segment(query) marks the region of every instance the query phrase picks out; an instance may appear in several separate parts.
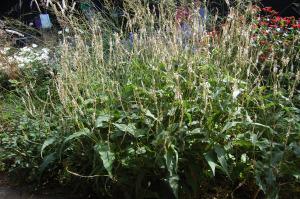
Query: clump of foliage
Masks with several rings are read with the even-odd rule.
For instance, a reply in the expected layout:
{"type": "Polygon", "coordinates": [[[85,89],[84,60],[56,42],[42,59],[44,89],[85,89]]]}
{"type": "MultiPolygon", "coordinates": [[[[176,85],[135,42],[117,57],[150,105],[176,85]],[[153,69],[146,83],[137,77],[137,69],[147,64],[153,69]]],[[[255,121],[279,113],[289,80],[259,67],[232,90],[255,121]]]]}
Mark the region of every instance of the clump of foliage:
{"type": "Polygon", "coordinates": [[[20,173],[26,171],[31,180],[55,179],[63,184],[72,183],[79,179],[81,183],[88,183],[99,196],[134,198],[197,198],[206,191],[204,187],[214,186],[213,179],[223,182],[218,186],[226,186],[232,195],[238,197],[239,189],[248,189],[255,199],[261,190],[267,198],[275,198],[286,190],[296,193],[299,185],[300,143],[300,96],[299,85],[300,73],[298,64],[300,39],[298,30],[292,33],[290,49],[278,54],[279,46],[273,44],[268,61],[261,61],[261,56],[265,51],[265,46],[256,44],[253,40],[253,34],[262,36],[261,32],[253,33],[253,26],[257,24],[257,12],[250,6],[242,12],[233,7],[219,34],[214,36],[195,30],[187,42],[183,42],[182,33],[174,19],[175,5],[161,5],[159,19],[145,6],[136,1],[126,1],[125,9],[136,11],[135,15],[128,18],[128,29],[131,33],[133,40],[126,40],[129,32],[122,30],[118,32],[110,32],[106,22],[101,16],[94,19],[93,24],[79,25],[74,18],[69,20],[73,35],[73,42],[66,38],[58,53],[57,68],[41,87],[41,84],[24,83],[17,91],[23,102],[24,113],[15,116],[15,126],[12,132],[1,132],[1,143],[5,153],[2,157],[3,161],[10,165],[11,172],[20,173]],[[288,56],[290,61],[278,61],[288,56]]]}

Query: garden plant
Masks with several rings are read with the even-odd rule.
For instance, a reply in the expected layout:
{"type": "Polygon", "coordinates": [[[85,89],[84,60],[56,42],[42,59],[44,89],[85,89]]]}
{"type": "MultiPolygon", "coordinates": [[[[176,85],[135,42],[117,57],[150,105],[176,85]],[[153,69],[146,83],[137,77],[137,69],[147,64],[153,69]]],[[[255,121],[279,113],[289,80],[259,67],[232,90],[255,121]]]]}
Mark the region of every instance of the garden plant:
{"type": "MultiPolygon", "coordinates": [[[[56,9],[57,14],[70,31],[64,32],[60,44],[50,48],[51,61],[43,62],[38,60],[26,63],[16,78],[9,79],[10,86],[1,89],[0,106],[0,168],[9,172],[12,177],[42,186],[55,182],[62,185],[69,185],[93,194],[95,198],[264,198],[297,198],[300,192],[300,21],[295,18],[280,18],[272,8],[260,8],[247,3],[236,3],[222,24],[215,24],[217,17],[211,16],[199,21],[198,12],[192,13],[189,19],[191,33],[187,39],[175,20],[176,4],[172,1],[163,1],[159,6],[159,17],[138,0],[124,0],[124,15],[127,19],[126,28],[118,28],[111,19],[110,14],[96,16],[87,23],[74,15],[64,16],[56,9]]],[[[8,54],[0,53],[0,62],[8,54]]]]}

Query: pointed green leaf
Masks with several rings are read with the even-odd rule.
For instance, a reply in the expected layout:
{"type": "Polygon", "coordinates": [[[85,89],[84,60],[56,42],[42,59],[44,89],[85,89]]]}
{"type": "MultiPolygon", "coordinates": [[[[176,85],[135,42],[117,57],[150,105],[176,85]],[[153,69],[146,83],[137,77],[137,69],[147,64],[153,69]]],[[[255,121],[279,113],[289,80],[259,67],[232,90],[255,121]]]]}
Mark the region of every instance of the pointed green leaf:
{"type": "Polygon", "coordinates": [[[166,151],[166,152],[164,156],[166,164],[166,166],[169,172],[170,176],[172,176],[172,175],[177,173],[178,157],[178,152],[176,150],[174,145],[171,145],[166,151]]]}
{"type": "Polygon", "coordinates": [[[77,138],[81,136],[86,136],[90,134],[90,130],[86,128],[84,128],[84,129],[80,131],[73,134],[66,138],[64,142],[67,142],[73,139],[77,138]]]}
{"type": "Polygon", "coordinates": [[[54,138],[50,138],[46,140],[43,144],[41,150],[41,157],[43,157],[43,152],[45,148],[54,143],[56,139],[54,138]]]}
{"type": "Polygon", "coordinates": [[[178,191],[179,179],[178,175],[172,175],[174,176],[170,176],[168,179],[169,186],[170,186],[172,190],[175,197],[178,198],[178,191]]]}
{"type": "Polygon", "coordinates": [[[56,160],[56,153],[52,153],[48,155],[44,158],[43,159],[43,163],[40,165],[39,170],[40,173],[43,173],[44,171],[49,165],[50,164],[56,160]]]}
{"type": "Polygon", "coordinates": [[[86,136],[90,135],[90,130],[86,128],[84,128],[84,129],[71,135],[66,138],[60,148],[59,155],[60,156],[61,156],[63,149],[66,143],[71,140],[82,136],[86,136]]]}
{"type": "Polygon", "coordinates": [[[103,165],[106,170],[111,178],[112,178],[112,174],[113,164],[115,159],[115,155],[110,149],[108,145],[109,144],[104,143],[100,143],[94,146],[95,151],[99,154],[101,159],[103,163],[103,165]]]}
{"type": "Polygon", "coordinates": [[[188,130],[187,135],[192,135],[190,136],[200,134],[205,134],[202,130],[201,128],[197,128],[195,129],[191,130],[193,131],[189,131],[188,130]]]}
{"type": "Polygon", "coordinates": [[[169,173],[168,182],[168,183],[177,199],[178,196],[178,185],[179,179],[177,174],[178,166],[178,153],[174,145],[172,145],[168,147],[164,156],[166,165],[167,168],[169,173]]]}
{"type": "Polygon", "coordinates": [[[226,158],[226,154],[225,150],[218,145],[216,145],[215,148],[214,148],[217,155],[218,160],[221,165],[221,167],[226,174],[230,177],[229,175],[227,162],[226,158]]]}
{"type": "Polygon", "coordinates": [[[215,151],[209,151],[208,153],[204,154],[204,156],[210,167],[212,171],[214,176],[215,176],[215,169],[217,165],[218,167],[217,160],[216,156],[214,152],[215,151]]]}
{"type": "Polygon", "coordinates": [[[225,126],[221,132],[223,133],[228,130],[234,127],[241,122],[228,122],[225,126]]]}
{"type": "Polygon", "coordinates": [[[157,121],[158,119],[149,111],[151,110],[146,110],[146,111],[145,115],[157,121]]]}

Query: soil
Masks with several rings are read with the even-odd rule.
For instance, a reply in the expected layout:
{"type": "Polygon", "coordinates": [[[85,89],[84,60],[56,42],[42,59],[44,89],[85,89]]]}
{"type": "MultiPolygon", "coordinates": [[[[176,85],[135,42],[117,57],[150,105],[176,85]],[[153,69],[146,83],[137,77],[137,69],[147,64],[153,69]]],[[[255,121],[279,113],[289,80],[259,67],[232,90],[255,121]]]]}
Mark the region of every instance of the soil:
{"type": "Polygon", "coordinates": [[[67,192],[61,193],[63,192],[58,191],[59,189],[51,191],[50,190],[45,193],[32,193],[28,188],[24,187],[16,187],[10,184],[6,174],[4,173],[0,173],[0,199],[79,199],[78,197],[74,196],[69,196],[67,192]]]}

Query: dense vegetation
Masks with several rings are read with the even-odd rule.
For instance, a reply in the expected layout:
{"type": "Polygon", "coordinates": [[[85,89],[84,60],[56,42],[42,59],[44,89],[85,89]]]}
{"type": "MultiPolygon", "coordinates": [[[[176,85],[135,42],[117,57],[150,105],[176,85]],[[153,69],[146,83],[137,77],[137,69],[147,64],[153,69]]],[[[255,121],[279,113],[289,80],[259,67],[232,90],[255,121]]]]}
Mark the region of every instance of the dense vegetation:
{"type": "MultiPolygon", "coordinates": [[[[0,100],[0,152],[1,169],[9,171],[12,175],[27,182],[75,184],[81,187],[87,187],[99,196],[119,198],[228,198],[256,198],[260,197],[273,198],[289,196],[296,198],[300,191],[300,72],[299,68],[300,44],[299,22],[293,18],[279,18],[269,7],[261,12],[257,7],[241,5],[231,9],[228,17],[222,25],[214,25],[214,17],[208,18],[206,24],[210,33],[200,32],[196,24],[188,37],[180,29],[174,19],[175,5],[161,5],[159,19],[145,6],[135,2],[126,4],[128,10],[135,10],[136,14],[129,19],[126,31],[112,28],[112,22],[100,16],[86,24],[72,17],[63,19],[71,33],[66,32],[60,45],[53,49],[51,61],[46,63],[37,60],[28,63],[2,91],[0,100]],[[127,39],[131,31],[131,40],[127,39]]],[[[5,82],[9,75],[1,75],[0,81],[5,82]]],[[[6,54],[1,52],[0,56],[4,61],[6,54]]]]}

